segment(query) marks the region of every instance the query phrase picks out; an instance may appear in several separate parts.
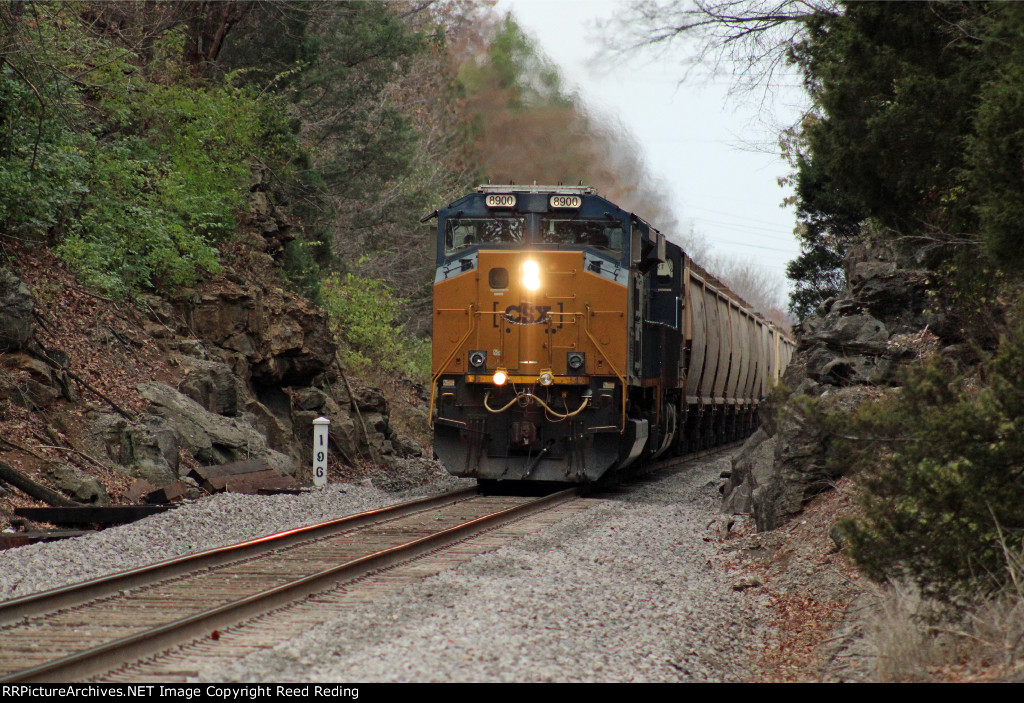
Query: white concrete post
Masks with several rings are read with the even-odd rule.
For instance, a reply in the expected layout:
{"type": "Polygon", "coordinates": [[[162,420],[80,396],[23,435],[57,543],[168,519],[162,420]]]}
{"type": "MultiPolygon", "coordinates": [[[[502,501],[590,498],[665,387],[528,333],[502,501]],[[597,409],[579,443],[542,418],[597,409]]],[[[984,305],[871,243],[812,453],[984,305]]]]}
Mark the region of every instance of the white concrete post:
{"type": "Polygon", "coordinates": [[[330,420],[323,416],[313,420],[313,485],[319,487],[327,484],[328,435],[330,420]]]}

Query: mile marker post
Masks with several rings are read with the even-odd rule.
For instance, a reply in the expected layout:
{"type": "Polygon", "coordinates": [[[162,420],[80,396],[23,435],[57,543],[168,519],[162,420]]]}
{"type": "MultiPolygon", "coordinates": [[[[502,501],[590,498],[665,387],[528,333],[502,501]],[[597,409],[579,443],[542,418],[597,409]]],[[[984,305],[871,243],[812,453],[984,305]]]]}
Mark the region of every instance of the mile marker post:
{"type": "Polygon", "coordinates": [[[324,417],[319,417],[313,421],[313,484],[318,487],[325,486],[327,482],[327,469],[328,435],[330,420],[324,417]]]}

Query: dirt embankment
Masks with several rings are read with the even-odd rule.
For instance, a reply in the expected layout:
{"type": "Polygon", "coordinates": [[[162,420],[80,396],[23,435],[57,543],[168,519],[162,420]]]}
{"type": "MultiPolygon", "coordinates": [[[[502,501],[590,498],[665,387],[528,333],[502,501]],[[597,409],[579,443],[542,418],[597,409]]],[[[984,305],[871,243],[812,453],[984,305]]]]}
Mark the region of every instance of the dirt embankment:
{"type": "Polygon", "coordinates": [[[141,478],[158,487],[184,478],[192,467],[254,458],[266,460],[275,469],[303,478],[311,462],[311,422],[320,414],[332,419],[330,473],[337,479],[371,482],[391,491],[421,484],[444,473],[424,450],[426,402],[417,388],[397,380],[376,389],[357,378],[343,378],[324,313],[284,288],[272,258],[248,241],[224,252],[224,272],[166,298],[143,296],[134,301],[115,301],[85,290],[63,264],[43,247],[7,247],[0,313],[0,463],[40,488],[35,497],[0,481],[0,529],[21,529],[26,522],[13,516],[13,509],[63,501],[95,505],[128,502],[131,484],[141,478]]]}

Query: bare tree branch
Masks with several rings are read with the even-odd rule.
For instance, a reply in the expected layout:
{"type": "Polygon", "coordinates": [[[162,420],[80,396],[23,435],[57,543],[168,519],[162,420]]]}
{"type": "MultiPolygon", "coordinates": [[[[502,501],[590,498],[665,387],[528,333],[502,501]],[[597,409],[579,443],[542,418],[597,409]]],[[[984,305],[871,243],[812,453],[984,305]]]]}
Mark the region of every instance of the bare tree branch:
{"type": "Polygon", "coordinates": [[[602,27],[608,45],[607,54],[613,57],[639,54],[652,50],[662,53],[675,50],[685,44],[680,61],[685,67],[684,80],[696,66],[715,74],[725,71],[733,76],[736,89],[747,91],[761,89],[767,92],[779,87],[778,78],[787,65],[791,48],[800,41],[809,22],[822,16],[840,14],[836,0],[635,0],[602,27]]]}

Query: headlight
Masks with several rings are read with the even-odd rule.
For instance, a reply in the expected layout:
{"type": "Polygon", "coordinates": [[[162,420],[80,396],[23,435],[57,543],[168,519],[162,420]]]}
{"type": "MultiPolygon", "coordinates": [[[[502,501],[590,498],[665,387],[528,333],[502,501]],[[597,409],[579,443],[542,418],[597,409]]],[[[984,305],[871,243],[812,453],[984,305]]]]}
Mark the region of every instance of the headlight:
{"type": "Polygon", "coordinates": [[[482,351],[471,351],[468,356],[470,366],[474,368],[481,369],[485,367],[486,361],[486,352],[482,351]]]}
{"type": "Polygon", "coordinates": [[[553,378],[552,373],[548,371],[543,371],[539,377],[539,381],[542,386],[550,386],[553,382],[553,378]]]}
{"type": "Polygon", "coordinates": [[[539,289],[541,284],[540,277],[540,267],[534,260],[528,260],[524,262],[522,269],[523,271],[523,278],[522,282],[524,287],[528,290],[535,291],[539,289]]]}
{"type": "Polygon", "coordinates": [[[507,372],[502,369],[498,369],[495,373],[492,379],[495,385],[499,386],[504,385],[507,379],[507,372]]]}

